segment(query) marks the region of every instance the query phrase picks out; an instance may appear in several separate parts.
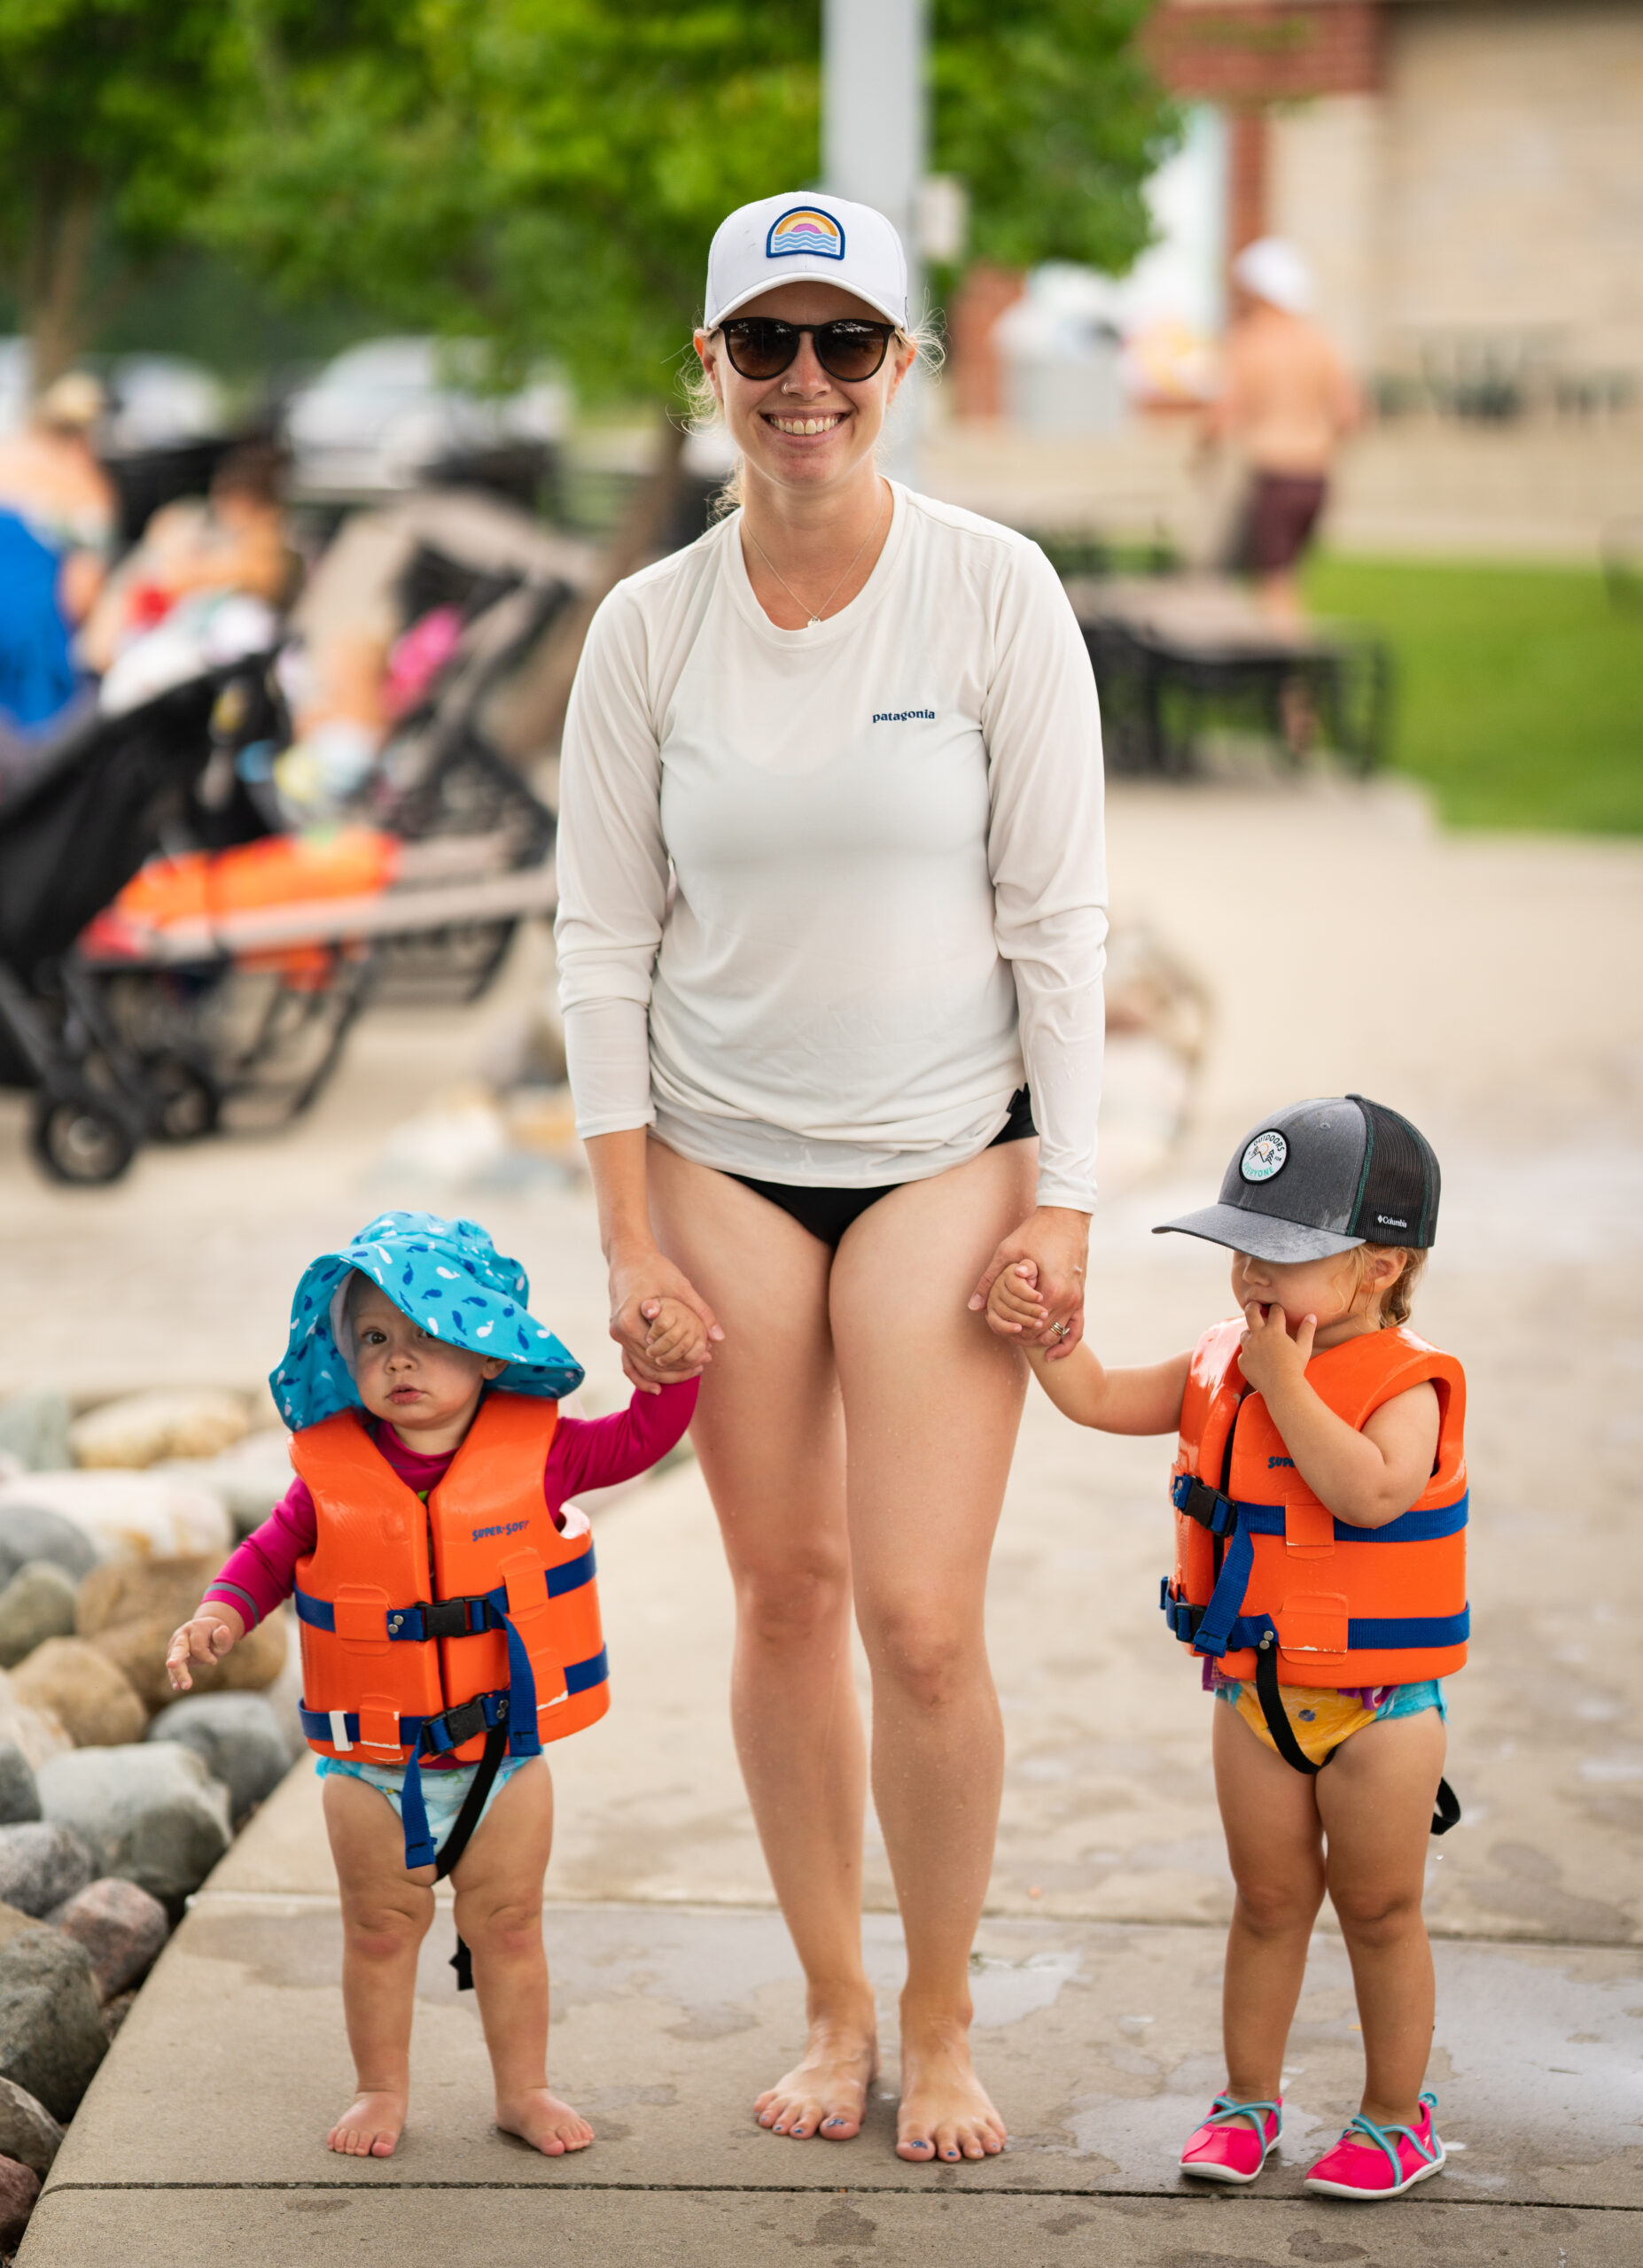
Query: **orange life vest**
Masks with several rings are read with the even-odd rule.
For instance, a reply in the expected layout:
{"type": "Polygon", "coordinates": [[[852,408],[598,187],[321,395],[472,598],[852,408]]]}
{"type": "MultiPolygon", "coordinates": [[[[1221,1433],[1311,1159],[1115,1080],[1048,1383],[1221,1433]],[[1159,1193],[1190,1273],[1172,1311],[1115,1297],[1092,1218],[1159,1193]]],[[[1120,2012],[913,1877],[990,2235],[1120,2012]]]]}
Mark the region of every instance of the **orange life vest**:
{"type": "Polygon", "coordinates": [[[1374,1529],[1334,1518],[1297,1473],[1260,1394],[1247,1388],[1237,1359],[1243,1322],[1234,1318],[1210,1330],[1195,1348],[1185,1393],[1171,1495],[1177,1511],[1174,1575],[1162,1584],[1162,1604],[1173,1635],[1239,1680],[1256,1676],[1258,1650],[1276,1649],[1279,1683],[1343,1689],[1437,1679],[1465,1663],[1469,1627],[1465,1558],[1468,1491],[1463,1441],[1465,1382],[1460,1364],[1402,1326],[1361,1334],[1312,1357],[1305,1378],[1328,1407],[1356,1430],[1384,1402],[1425,1380],[1436,1386],[1440,1408],[1440,1433],[1432,1478],[1410,1511],[1374,1529]]]}
{"type": "MultiPolygon", "coordinates": [[[[555,1402],[494,1390],[487,1394],[467,1435],[424,1503],[381,1455],[358,1411],[344,1410],[292,1436],[292,1461],[315,1501],[316,1542],[296,1567],[303,1678],[302,1728],[317,1752],[389,1767],[448,1753],[463,1764],[479,1759],[490,1729],[505,1722],[510,1752],[521,1758],[596,1720],[608,1709],[608,1669],[602,1641],[592,1542],[584,1520],[558,1530],[543,1496],[543,1471],[558,1419],[555,1402]]],[[[408,1784],[408,1809],[422,1810],[408,1784]]]]}

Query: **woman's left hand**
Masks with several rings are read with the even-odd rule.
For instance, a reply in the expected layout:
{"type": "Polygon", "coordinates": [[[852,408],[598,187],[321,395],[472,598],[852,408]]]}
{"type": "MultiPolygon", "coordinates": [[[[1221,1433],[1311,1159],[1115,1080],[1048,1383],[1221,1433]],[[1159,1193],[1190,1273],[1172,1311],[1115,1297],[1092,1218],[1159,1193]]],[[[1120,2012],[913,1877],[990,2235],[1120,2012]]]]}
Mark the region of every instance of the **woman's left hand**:
{"type": "Polygon", "coordinates": [[[1051,1362],[1064,1356],[1081,1339],[1090,1216],[1067,1208],[1040,1207],[999,1246],[968,1302],[971,1312],[985,1309],[993,1283],[1004,1269],[1024,1259],[1036,1265],[1038,1297],[1048,1312],[1042,1328],[1030,1343],[1025,1334],[1008,1331],[989,1313],[988,1323],[996,1334],[1044,1348],[1051,1362]]]}

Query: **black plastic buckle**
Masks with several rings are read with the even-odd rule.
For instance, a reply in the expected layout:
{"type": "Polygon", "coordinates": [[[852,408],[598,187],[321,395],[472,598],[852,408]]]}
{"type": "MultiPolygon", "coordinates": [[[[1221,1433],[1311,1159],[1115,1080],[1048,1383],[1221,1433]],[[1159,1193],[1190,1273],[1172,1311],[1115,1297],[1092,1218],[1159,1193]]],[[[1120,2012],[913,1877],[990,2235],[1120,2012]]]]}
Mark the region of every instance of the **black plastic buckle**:
{"type": "Polygon", "coordinates": [[[509,1713],[509,1696],[504,1692],[479,1697],[452,1708],[425,1723],[422,1745],[430,1755],[448,1754],[490,1729],[494,1724],[505,1721],[509,1713]]]}
{"type": "Polygon", "coordinates": [[[1232,1500],[1197,1480],[1180,1475],[1172,1492],[1177,1510],[1218,1537],[1226,1537],[1235,1525],[1238,1507],[1232,1500]]]}
{"type": "Polygon", "coordinates": [[[420,1604],[424,1635],[427,1638],[452,1638],[466,1636],[484,1628],[483,1611],[486,1602],[481,1598],[460,1597],[420,1604]],[[477,1624],[471,1611],[477,1606],[482,1611],[477,1624]]]}

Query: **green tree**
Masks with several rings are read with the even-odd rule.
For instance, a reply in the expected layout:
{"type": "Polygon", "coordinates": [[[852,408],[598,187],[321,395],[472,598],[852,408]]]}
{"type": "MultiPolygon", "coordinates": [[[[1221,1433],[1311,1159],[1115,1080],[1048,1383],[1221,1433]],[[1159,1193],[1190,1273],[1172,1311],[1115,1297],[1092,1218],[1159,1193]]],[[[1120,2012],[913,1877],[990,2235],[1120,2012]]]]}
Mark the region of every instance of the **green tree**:
{"type": "Polygon", "coordinates": [[[242,43],[226,0],[0,0],[0,270],[33,343],[35,382],[48,384],[84,345],[97,312],[90,287],[94,266],[115,276],[130,272],[191,228],[214,175],[217,125],[243,85],[242,43]]]}
{"type": "MultiPolygon", "coordinates": [[[[261,14],[265,109],[240,137],[230,184],[206,216],[211,232],[292,294],[346,293],[399,320],[487,333],[510,360],[549,347],[566,363],[584,393],[668,399],[700,300],[707,246],[716,222],[739,202],[815,180],[819,165],[820,0],[409,0],[373,46],[340,59],[292,51],[271,8],[261,14]]],[[[1149,0],[935,0],[932,47],[934,160],[970,186],[977,252],[1014,264],[1065,256],[1123,269],[1148,240],[1143,183],[1173,141],[1174,117],[1131,44],[1149,0]]]]}

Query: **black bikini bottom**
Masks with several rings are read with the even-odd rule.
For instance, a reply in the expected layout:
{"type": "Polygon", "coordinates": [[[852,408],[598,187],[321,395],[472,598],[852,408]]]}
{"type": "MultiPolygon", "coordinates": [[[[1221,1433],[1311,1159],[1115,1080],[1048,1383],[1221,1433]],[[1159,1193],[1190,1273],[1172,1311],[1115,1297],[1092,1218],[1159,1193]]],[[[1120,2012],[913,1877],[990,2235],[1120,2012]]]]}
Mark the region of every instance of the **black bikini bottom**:
{"type": "MultiPolygon", "coordinates": [[[[737,1175],[731,1177],[789,1215],[806,1231],[836,1250],[845,1232],[866,1210],[904,1184],[898,1183],[866,1188],[815,1187],[783,1184],[737,1175]]],[[[1008,1119],[988,1147],[1035,1137],[1038,1130],[1032,1118],[1029,1089],[1024,1085],[1012,1096],[1008,1119]]]]}

